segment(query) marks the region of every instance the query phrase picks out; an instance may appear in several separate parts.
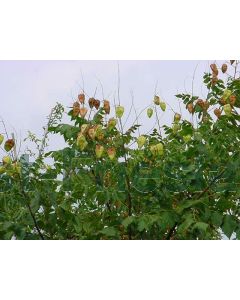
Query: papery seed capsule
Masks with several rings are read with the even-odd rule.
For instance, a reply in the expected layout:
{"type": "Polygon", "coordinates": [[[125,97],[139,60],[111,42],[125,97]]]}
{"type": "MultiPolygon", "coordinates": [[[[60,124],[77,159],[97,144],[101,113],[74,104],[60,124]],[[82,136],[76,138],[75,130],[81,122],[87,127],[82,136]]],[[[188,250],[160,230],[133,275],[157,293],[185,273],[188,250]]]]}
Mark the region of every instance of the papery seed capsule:
{"type": "Polygon", "coordinates": [[[88,111],[88,109],[84,107],[82,108],[80,108],[80,112],[79,112],[81,117],[84,118],[86,115],[88,111]]]}
{"type": "Polygon", "coordinates": [[[78,116],[80,112],[80,108],[78,107],[73,107],[73,109],[72,113],[73,117],[77,117],[78,116]]]}
{"type": "Polygon", "coordinates": [[[224,111],[227,116],[231,116],[232,110],[232,108],[230,104],[227,104],[223,106],[224,111]]]}
{"type": "Polygon", "coordinates": [[[103,103],[103,108],[106,114],[109,114],[110,112],[110,102],[108,100],[104,100],[103,103]]]}
{"type": "Polygon", "coordinates": [[[213,86],[216,85],[217,81],[218,83],[218,78],[216,74],[213,74],[211,81],[211,82],[213,86]]]}
{"type": "Polygon", "coordinates": [[[103,154],[104,150],[104,147],[101,145],[97,144],[95,150],[95,151],[97,158],[101,158],[103,154]]]}
{"type": "Polygon", "coordinates": [[[10,157],[8,156],[4,156],[2,159],[3,165],[10,165],[12,161],[10,157]]]}
{"type": "Polygon", "coordinates": [[[228,99],[231,95],[232,94],[231,90],[227,89],[226,90],[225,89],[222,97],[225,101],[228,100],[228,99]]]}
{"type": "Polygon", "coordinates": [[[174,118],[174,122],[178,123],[181,119],[181,115],[179,113],[175,113],[174,118]]]}
{"type": "Polygon", "coordinates": [[[189,112],[189,113],[193,114],[194,112],[194,108],[193,103],[189,103],[187,106],[187,108],[189,112]]]}
{"type": "Polygon", "coordinates": [[[214,75],[217,76],[218,74],[218,69],[216,64],[211,64],[210,67],[214,75]]]}
{"type": "Polygon", "coordinates": [[[181,128],[180,124],[176,123],[174,125],[173,123],[172,129],[174,134],[176,134],[179,129],[181,128]]]}
{"type": "Polygon", "coordinates": [[[113,147],[112,147],[108,149],[107,151],[108,157],[111,159],[109,160],[113,160],[115,158],[116,154],[116,149],[113,147]]]}
{"type": "Polygon", "coordinates": [[[94,127],[93,127],[89,129],[88,132],[88,136],[93,140],[94,140],[96,135],[96,131],[94,127]]]}
{"type": "Polygon", "coordinates": [[[77,145],[80,149],[82,151],[85,149],[88,144],[88,142],[86,140],[85,136],[81,134],[79,134],[77,138],[77,145]]]}
{"type": "Polygon", "coordinates": [[[84,104],[85,100],[85,95],[82,93],[78,95],[78,99],[81,104],[84,104]]]}
{"type": "Polygon", "coordinates": [[[143,135],[142,135],[138,137],[137,140],[138,147],[141,149],[145,144],[146,142],[146,137],[143,135]]]}
{"type": "Polygon", "coordinates": [[[150,119],[152,117],[153,113],[153,109],[152,108],[148,108],[147,111],[147,115],[150,119]]]}
{"type": "Polygon", "coordinates": [[[221,115],[221,110],[217,108],[214,110],[214,114],[219,118],[221,115]]]}
{"type": "Polygon", "coordinates": [[[92,108],[93,108],[95,100],[93,97],[91,98],[89,98],[88,103],[89,103],[89,107],[92,108]]]}
{"type": "Polygon", "coordinates": [[[222,72],[222,73],[226,73],[226,72],[228,68],[227,64],[223,64],[221,68],[222,72]]]}
{"type": "Polygon", "coordinates": [[[4,149],[8,152],[14,147],[15,143],[13,139],[9,139],[5,142],[4,147],[4,149]]]}
{"type": "Polygon", "coordinates": [[[235,95],[231,95],[229,98],[229,101],[232,106],[235,104],[236,100],[236,96],[235,95]]]}
{"type": "Polygon", "coordinates": [[[159,105],[160,103],[160,97],[156,95],[155,94],[154,99],[153,101],[155,105],[159,105]]]}
{"type": "Polygon", "coordinates": [[[81,132],[83,134],[85,134],[89,126],[88,124],[83,124],[81,127],[80,133],[81,132]]]}
{"type": "Polygon", "coordinates": [[[209,107],[209,103],[206,99],[206,102],[205,100],[203,104],[203,108],[206,112],[209,107]]]}
{"type": "Polygon", "coordinates": [[[166,103],[161,101],[159,105],[160,105],[160,107],[162,110],[163,111],[167,110],[166,109],[166,103]]]}
{"type": "Polygon", "coordinates": [[[200,106],[202,109],[204,106],[204,101],[202,99],[198,99],[196,104],[200,106]]]}
{"type": "Polygon", "coordinates": [[[116,115],[119,119],[120,118],[123,116],[124,112],[124,107],[122,106],[117,106],[115,110],[116,115]]]}
{"type": "Polygon", "coordinates": [[[118,121],[114,118],[110,118],[108,122],[108,127],[110,130],[114,128],[116,126],[117,122],[118,121]]]}
{"type": "Polygon", "coordinates": [[[95,98],[94,104],[93,104],[96,109],[98,110],[100,105],[100,100],[96,100],[95,98]]]}

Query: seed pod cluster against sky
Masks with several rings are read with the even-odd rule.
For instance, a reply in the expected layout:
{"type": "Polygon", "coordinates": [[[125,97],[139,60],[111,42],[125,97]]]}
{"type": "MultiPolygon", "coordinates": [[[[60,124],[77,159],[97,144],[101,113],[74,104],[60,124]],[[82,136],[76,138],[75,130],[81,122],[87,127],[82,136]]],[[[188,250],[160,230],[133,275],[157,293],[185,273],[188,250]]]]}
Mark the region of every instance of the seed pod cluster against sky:
{"type": "MultiPolygon", "coordinates": [[[[87,97],[95,97],[100,100],[107,99],[113,104],[115,100],[118,105],[118,94],[122,105],[125,109],[125,118],[128,114],[133,100],[137,113],[151,104],[155,93],[168,104],[165,112],[159,111],[160,122],[167,123],[172,123],[172,113],[170,106],[175,112],[179,112],[179,102],[174,95],[181,92],[192,92],[202,98],[207,95],[201,83],[203,74],[210,70],[211,61],[185,61],[181,60],[163,61],[130,61],[95,61],[0,61],[1,103],[0,117],[5,121],[9,131],[15,131],[18,137],[25,138],[29,130],[40,136],[48,114],[57,101],[69,108],[84,88],[87,97]]],[[[145,112],[139,118],[139,123],[144,120],[144,128],[148,131],[154,124],[154,118],[148,119],[145,112]]],[[[125,128],[132,124],[136,118],[135,111],[133,108],[125,128]]],[[[50,142],[54,147],[61,142],[57,139],[50,142]]]]}

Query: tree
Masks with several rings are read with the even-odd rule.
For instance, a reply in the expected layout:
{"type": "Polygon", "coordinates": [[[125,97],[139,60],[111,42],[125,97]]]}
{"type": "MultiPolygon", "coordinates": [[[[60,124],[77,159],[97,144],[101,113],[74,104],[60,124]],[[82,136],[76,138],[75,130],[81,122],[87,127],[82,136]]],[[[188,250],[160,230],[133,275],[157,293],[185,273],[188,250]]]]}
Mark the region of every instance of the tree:
{"type": "MultiPolygon", "coordinates": [[[[240,235],[239,212],[240,182],[240,137],[238,108],[240,108],[240,80],[237,76],[238,61],[231,61],[219,69],[216,64],[211,64],[211,72],[204,74],[203,81],[209,90],[205,100],[201,99],[197,96],[189,94],[181,94],[175,95],[185,106],[190,115],[197,118],[197,122],[189,121],[176,112],[171,126],[163,125],[153,129],[151,133],[137,136],[138,123],[133,124],[127,131],[123,131],[122,118],[125,112],[121,104],[112,107],[108,100],[101,101],[92,97],[87,101],[84,92],[79,95],[68,114],[71,120],[70,124],[61,123],[62,107],[57,107],[45,130],[44,143],[49,132],[62,135],[67,143],[64,149],[44,153],[44,147],[40,147],[39,155],[31,165],[19,159],[14,161],[4,158],[0,179],[0,238],[7,239],[14,237],[18,239],[221,239],[223,233],[229,238],[234,237],[239,239],[240,235]],[[226,82],[219,78],[219,72],[225,73],[233,67],[233,75],[229,74],[226,82]],[[53,159],[52,165],[45,165],[45,158],[53,159]],[[109,117],[112,109],[116,117],[109,117]]],[[[146,109],[146,117],[157,116],[157,110],[165,111],[167,105],[158,95],[154,95],[152,105],[146,109]]],[[[12,146],[6,149],[6,145],[10,142],[5,140],[5,151],[12,152],[12,146]]]]}

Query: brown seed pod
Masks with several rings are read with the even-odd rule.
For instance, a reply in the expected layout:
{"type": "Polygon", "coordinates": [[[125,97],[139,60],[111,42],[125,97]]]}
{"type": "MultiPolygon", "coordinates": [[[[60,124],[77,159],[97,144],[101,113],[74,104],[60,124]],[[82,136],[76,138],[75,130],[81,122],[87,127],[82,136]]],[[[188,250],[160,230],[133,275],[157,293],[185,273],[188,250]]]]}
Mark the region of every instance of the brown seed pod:
{"type": "Polygon", "coordinates": [[[219,101],[219,102],[221,105],[225,105],[226,103],[226,102],[222,97],[219,101]]]}
{"type": "Polygon", "coordinates": [[[218,82],[218,78],[216,74],[214,72],[212,78],[211,82],[213,86],[218,82]]]}
{"type": "Polygon", "coordinates": [[[77,117],[78,116],[80,112],[80,108],[75,106],[73,108],[73,113],[72,113],[74,117],[77,117]]]}
{"type": "Polygon", "coordinates": [[[229,100],[230,104],[233,106],[235,104],[236,100],[236,96],[234,95],[230,95],[229,100]]]}
{"type": "Polygon", "coordinates": [[[84,118],[86,115],[88,111],[88,109],[84,107],[82,108],[80,108],[80,112],[79,112],[81,117],[84,118]]]}
{"type": "Polygon", "coordinates": [[[109,114],[110,112],[110,102],[108,100],[104,100],[104,106],[103,107],[106,113],[109,114]]]}
{"type": "Polygon", "coordinates": [[[204,101],[202,99],[198,99],[196,104],[200,106],[202,108],[204,108],[204,101]]]}
{"type": "Polygon", "coordinates": [[[78,99],[81,104],[84,104],[85,102],[85,95],[82,93],[78,95],[78,99]]]}
{"type": "Polygon", "coordinates": [[[213,74],[217,76],[218,74],[218,69],[216,64],[211,64],[210,67],[213,73],[213,74]]]}
{"type": "Polygon", "coordinates": [[[236,61],[234,60],[230,60],[231,65],[236,61]]]}
{"type": "Polygon", "coordinates": [[[219,118],[221,115],[221,110],[217,108],[214,110],[214,114],[219,118]]]}
{"type": "Polygon", "coordinates": [[[203,104],[203,108],[206,112],[209,107],[209,103],[206,99],[206,102],[205,100],[203,104]]]}
{"type": "Polygon", "coordinates": [[[223,64],[221,68],[222,72],[222,73],[226,73],[228,66],[227,68],[227,64],[223,64]]]}
{"type": "Polygon", "coordinates": [[[88,103],[89,103],[89,107],[92,108],[93,108],[95,100],[93,97],[91,98],[89,98],[88,103]]]}
{"type": "Polygon", "coordinates": [[[100,105],[100,100],[96,100],[95,98],[94,104],[93,104],[96,109],[98,110],[98,109],[100,105]]]}
{"type": "Polygon", "coordinates": [[[193,103],[189,103],[187,106],[187,108],[189,112],[189,113],[193,114],[194,112],[194,108],[193,103]]]}
{"type": "Polygon", "coordinates": [[[75,107],[76,108],[80,108],[80,105],[78,101],[77,101],[73,103],[73,109],[75,107]]]}

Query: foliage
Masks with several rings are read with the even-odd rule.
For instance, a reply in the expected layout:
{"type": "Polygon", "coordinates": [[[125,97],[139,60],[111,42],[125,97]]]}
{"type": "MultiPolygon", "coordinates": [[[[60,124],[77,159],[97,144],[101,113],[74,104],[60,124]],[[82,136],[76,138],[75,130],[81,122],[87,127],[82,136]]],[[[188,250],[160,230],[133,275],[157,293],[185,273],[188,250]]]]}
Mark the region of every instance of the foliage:
{"type": "MultiPolygon", "coordinates": [[[[3,164],[0,170],[0,239],[7,239],[85,239],[221,239],[223,233],[229,238],[233,237],[240,238],[239,208],[240,186],[240,137],[238,108],[240,107],[240,80],[236,75],[237,61],[231,61],[227,68],[234,68],[234,75],[229,75],[225,82],[219,78],[219,69],[215,64],[211,64],[211,72],[204,75],[203,81],[209,92],[204,100],[190,94],[179,94],[175,96],[182,101],[190,115],[198,117],[198,123],[187,121],[177,112],[174,116],[172,126],[164,125],[153,129],[152,133],[136,136],[139,125],[135,124],[127,130],[123,131],[122,120],[125,108],[117,105],[115,118],[108,117],[112,108],[107,100],[101,101],[90,97],[87,105],[84,93],[80,94],[68,114],[71,119],[71,124],[64,124],[59,120],[63,110],[60,108],[47,127],[47,133],[60,134],[67,143],[64,149],[43,153],[43,148],[39,145],[39,156],[30,164],[22,159],[14,159],[3,164]],[[53,158],[53,165],[46,165],[45,158],[53,158]]],[[[160,109],[164,112],[168,105],[154,94],[153,105],[147,109],[146,114],[149,118],[160,109]]],[[[226,72],[226,66],[222,67],[222,73],[226,72]]],[[[33,135],[32,140],[39,142],[33,135]]],[[[11,154],[12,149],[6,151],[11,154]]]]}

